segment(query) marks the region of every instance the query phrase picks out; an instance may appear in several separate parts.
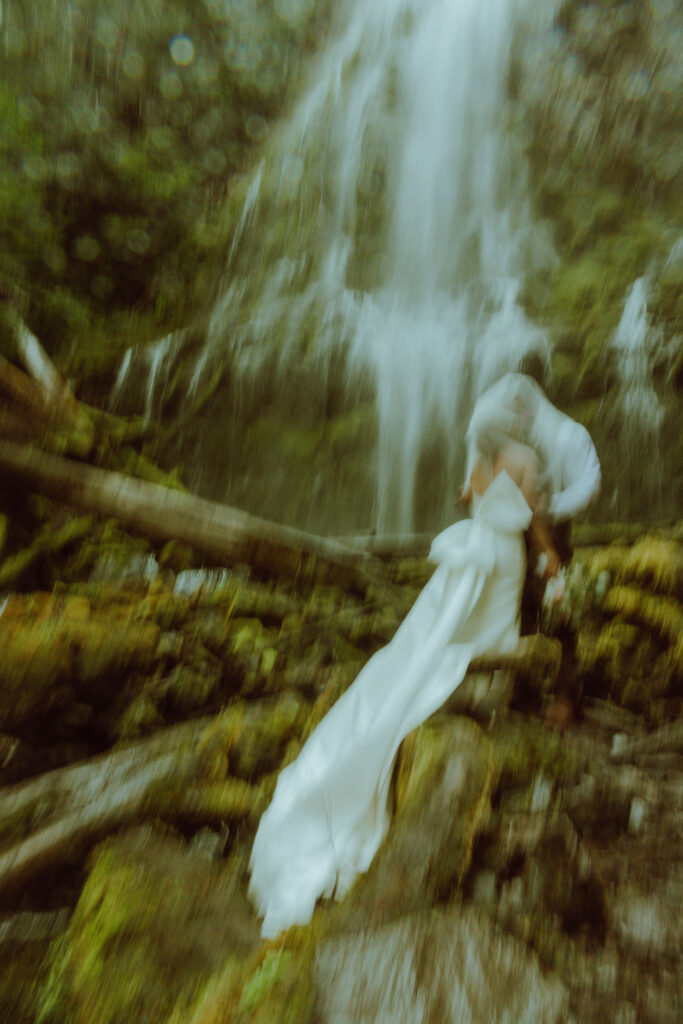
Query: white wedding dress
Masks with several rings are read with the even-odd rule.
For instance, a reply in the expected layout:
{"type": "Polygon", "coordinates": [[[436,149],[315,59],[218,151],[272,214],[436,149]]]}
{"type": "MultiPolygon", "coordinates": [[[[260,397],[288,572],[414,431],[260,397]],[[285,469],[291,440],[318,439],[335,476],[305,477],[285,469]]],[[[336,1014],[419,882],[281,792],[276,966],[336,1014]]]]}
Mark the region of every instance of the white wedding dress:
{"type": "Polygon", "coordinates": [[[319,896],[343,897],[358,874],[367,870],[389,826],[387,801],[395,753],[404,737],[438,709],[464,678],[470,660],[486,653],[505,653],[514,648],[519,637],[519,608],[525,568],[524,532],[533,516],[523,494],[504,470],[495,477],[483,496],[474,499],[472,518],[452,525],[435,538],[429,556],[438,566],[390,643],[375,654],[311,735],[296,760],[282,771],[270,806],[261,818],[250,859],[250,896],[263,918],[262,935],[270,939],[291,925],[308,923],[319,896]]]}

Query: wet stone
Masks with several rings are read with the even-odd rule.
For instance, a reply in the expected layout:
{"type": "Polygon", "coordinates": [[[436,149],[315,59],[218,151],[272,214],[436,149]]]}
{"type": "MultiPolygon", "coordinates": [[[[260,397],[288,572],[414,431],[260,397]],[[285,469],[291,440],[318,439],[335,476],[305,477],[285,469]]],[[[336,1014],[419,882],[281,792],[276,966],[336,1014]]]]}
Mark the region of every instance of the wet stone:
{"type": "Polygon", "coordinates": [[[319,1024],[358,1024],[359,1020],[381,1024],[413,1024],[417,1021],[438,1021],[442,1024],[508,1024],[513,1021],[532,1021],[536,1024],[566,1024],[568,1005],[566,988],[555,978],[544,976],[534,955],[520,942],[506,935],[482,914],[474,910],[456,906],[446,911],[434,911],[411,915],[385,927],[330,939],[319,946],[315,968],[319,1024]]]}

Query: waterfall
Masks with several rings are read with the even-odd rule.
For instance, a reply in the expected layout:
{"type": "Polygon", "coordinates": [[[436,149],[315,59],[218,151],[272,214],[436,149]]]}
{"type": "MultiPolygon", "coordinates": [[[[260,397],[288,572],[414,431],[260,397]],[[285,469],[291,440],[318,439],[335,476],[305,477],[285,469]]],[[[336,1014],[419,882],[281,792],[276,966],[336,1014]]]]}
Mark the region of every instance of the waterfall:
{"type": "Polygon", "coordinates": [[[412,528],[415,484],[420,455],[427,444],[440,450],[451,499],[460,481],[464,426],[475,397],[502,372],[518,368],[529,351],[548,355],[545,333],[528,321],[518,300],[525,274],[552,261],[552,250],[542,227],[533,222],[526,195],[524,155],[509,122],[508,78],[513,40],[549,23],[555,0],[350,0],[340,5],[339,22],[296,108],[264,148],[263,161],[245,188],[243,211],[228,260],[222,291],[212,313],[202,366],[229,353],[235,371],[255,379],[266,363],[286,366],[310,354],[323,367],[340,350],[345,353],[349,388],[368,387],[376,397],[378,427],[376,519],[380,532],[406,532],[412,528]]]}
{"type": "Polygon", "coordinates": [[[630,513],[640,507],[647,507],[660,498],[663,480],[662,461],[659,454],[660,430],[664,416],[664,408],[653,386],[653,373],[656,354],[661,340],[660,333],[650,326],[647,309],[648,285],[647,276],[642,276],[635,281],[626,295],[623,312],[611,344],[616,356],[619,387],[616,405],[620,453],[618,478],[616,483],[614,497],[617,507],[630,513]]]}
{"type": "Polygon", "coordinates": [[[644,275],[636,280],[627,294],[622,315],[612,342],[618,357],[617,370],[620,383],[620,400],[626,420],[632,420],[635,429],[656,432],[661,422],[663,412],[661,404],[652,384],[653,368],[653,357],[660,339],[658,333],[651,328],[647,312],[647,279],[644,275]]]}

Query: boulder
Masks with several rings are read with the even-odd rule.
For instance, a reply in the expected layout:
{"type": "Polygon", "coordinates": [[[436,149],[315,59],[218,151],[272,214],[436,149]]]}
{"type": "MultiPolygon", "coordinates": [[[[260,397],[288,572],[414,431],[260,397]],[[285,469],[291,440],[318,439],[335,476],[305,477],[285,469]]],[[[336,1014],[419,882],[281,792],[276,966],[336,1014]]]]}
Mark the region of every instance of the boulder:
{"type": "Polygon", "coordinates": [[[568,996],[559,980],[544,976],[534,955],[521,943],[501,931],[479,911],[459,906],[406,916],[386,926],[334,937],[321,943],[317,951],[315,971],[319,1024],[355,1024],[362,1020],[378,1024],[414,1024],[419,1021],[459,1024],[559,1024],[568,1020],[568,996]]]}
{"type": "Polygon", "coordinates": [[[77,1024],[119,1024],[123,1020],[165,1023],[179,1000],[189,1003],[203,983],[226,967],[227,961],[245,959],[258,943],[258,925],[226,863],[214,862],[176,836],[147,828],[140,828],[102,844],[96,852],[88,878],[67,931],[56,950],[52,975],[43,997],[43,1011],[66,1016],[77,1024]]]}
{"type": "Polygon", "coordinates": [[[470,862],[474,840],[488,819],[494,774],[490,743],[481,729],[469,719],[436,716],[406,738],[401,749],[395,787],[396,810],[387,836],[367,873],[359,878],[346,899],[332,915],[331,930],[374,926],[426,907],[457,892],[470,862]]]}

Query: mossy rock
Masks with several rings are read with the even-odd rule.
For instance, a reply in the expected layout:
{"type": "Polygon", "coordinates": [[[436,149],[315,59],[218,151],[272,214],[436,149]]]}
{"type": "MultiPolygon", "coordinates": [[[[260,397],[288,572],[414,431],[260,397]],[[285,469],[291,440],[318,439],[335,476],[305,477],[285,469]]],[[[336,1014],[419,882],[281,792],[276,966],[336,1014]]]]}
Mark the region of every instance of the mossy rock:
{"type": "Polygon", "coordinates": [[[613,586],[607,594],[603,605],[604,611],[616,615],[645,627],[664,640],[674,644],[679,643],[683,633],[683,608],[679,602],[673,598],[661,597],[649,594],[636,587],[628,586],[613,586]]]}
{"type": "Polygon", "coordinates": [[[236,1024],[308,1024],[314,1020],[316,1006],[314,976],[315,937],[308,929],[292,929],[275,943],[265,943],[246,960],[231,959],[220,973],[212,977],[192,1006],[178,1008],[169,1019],[168,1024],[222,1024],[226,1021],[236,1024]]]}
{"type": "Polygon", "coordinates": [[[310,707],[297,696],[291,693],[285,694],[259,702],[240,702],[228,708],[213,721],[202,737],[199,747],[207,776],[220,780],[229,775],[249,779],[272,772],[279,767],[290,742],[301,735],[310,707]]]}
{"type": "Polygon", "coordinates": [[[659,287],[656,308],[661,318],[668,322],[673,332],[683,329],[683,261],[679,260],[678,262],[672,261],[666,264],[658,280],[659,287]]]}
{"type": "Polygon", "coordinates": [[[618,581],[637,585],[664,595],[683,596],[683,546],[674,540],[651,534],[639,539],[629,548],[610,547],[582,555],[582,563],[595,575],[606,570],[618,581]]]}
{"type": "Polygon", "coordinates": [[[6,945],[0,956],[0,975],[2,979],[0,986],[0,1019],[12,1024],[35,1024],[36,1018],[39,1008],[42,986],[48,981],[49,965],[47,958],[49,946],[46,941],[6,945]]]}
{"type": "MultiPolygon", "coordinates": [[[[92,531],[93,519],[89,516],[71,518],[60,526],[49,523],[40,530],[34,538],[30,546],[7,558],[0,566],[0,589],[18,585],[28,570],[40,560],[48,556],[56,556],[81,541],[92,531]]],[[[4,544],[3,522],[0,520],[0,552],[4,544]]],[[[7,518],[4,522],[5,532],[7,527],[7,518]]]]}
{"type": "Polygon", "coordinates": [[[75,665],[76,684],[78,692],[87,700],[99,703],[110,699],[112,688],[115,692],[121,688],[130,672],[147,670],[153,665],[161,630],[155,623],[131,620],[128,616],[110,617],[98,616],[76,631],[73,638],[79,642],[75,665]]]}
{"type": "Polygon", "coordinates": [[[0,623],[0,647],[2,654],[0,661],[0,727],[11,729],[34,717],[41,717],[48,714],[68,699],[63,688],[70,685],[74,670],[74,652],[70,634],[58,624],[45,621],[22,624],[20,628],[4,616],[0,623]]]}
{"type": "Polygon", "coordinates": [[[197,557],[195,551],[188,545],[175,539],[166,543],[162,549],[159,556],[159,565],[165,568],[169,568],[175,574],[196,568],[197,564],[197,557]]]}
{"type": "Polygon", "coordinates": [[[114,737],[119,740],[129,740],[136,739],[164,725],[164,720],[155,701],[147,693],[141,693],[131,701],[126,710],[117,722],[113,730],[114,737]]]}
{"type": "Polygon", "coordinates": [[[529,786],[539,774],[562,783],[573,781],[580,767],[571,751],[563,742],[559,733],[550,730],[535,718],[516,714],[494,724],[487,734],[493,745],[493,755],[497,785],[501,788],[529,786]]]}
{"type": "Polygon", "coordinates": [[[188,617],[190,604],[186,597],[175,595],[162,587],[156,588],[153,584],[147,597],[138,602],[135,608],[135,619],[148,620],[157,624],[163,632],[181,629],[188,617]]]}
{"type": "Polygon", "coordinates": [[[472,720],[443,714],[435,716],[405,739],[401,749],[395,783],[395,812],[387,835],[367,873],[359,877],[342,904],[325,912],[325,928],[329,934],[380,925],[456,895],[470,863],[475,838],[487,822],[495,774],[490,741],[472,720]]]}
{"type": "Polygon", "coordinates": [[[207,706],[216,695],[223,676],[223,669],[221,663],[214,659],[208,660],[206,658],[193,664],[180,664],[175,666],[167,676],[153,683],[150,689],[157,701],[163,702],[163,706],[174,716],[187,716],[207,706]]]}
{"type": "Polygon", "coordinates": [[[187,1009],[210,978],[224,970],[226,962],[246,958],[258,942],[258,925],[230,872],[220,862],[214,863],[179,839],[145,827],[104,843],[94,854],[90,872],[66,935],[54,945],[52,974],[42,999],[41,1024],[67,1020],[72,1024],[164,1024],[179,1002],[187,1009]]]}
{"type": "Polygon", "coordinates": [[[36,715],[43,717],[63,696],[64,688],[95,704],[105,703],[122,690],[130,673],[149,669],[154,663],[161,630],[153,622],[135,622],[126,608],[105,609],[94,614],[87,599],[79,596],[38,593],[24,598],[17,595],[10,599],[0,620],[0,643],[4,656],[0,664],[0,690],[4,695],[0,717],[0,724],[10,727],[36,715]]]}
{"type": "Polygon", "coordinates": [[[620,687],[626,674],[633,669],[635,663],[641,659],[638,654],[643,647],[649,651],[649,636],[635,625],[617,619],[607,623],[600,631],[581,630],[577,647],[579,665],[582,672],[587,675],[601,674],[612,688],[615,684],[620,687]]]}

